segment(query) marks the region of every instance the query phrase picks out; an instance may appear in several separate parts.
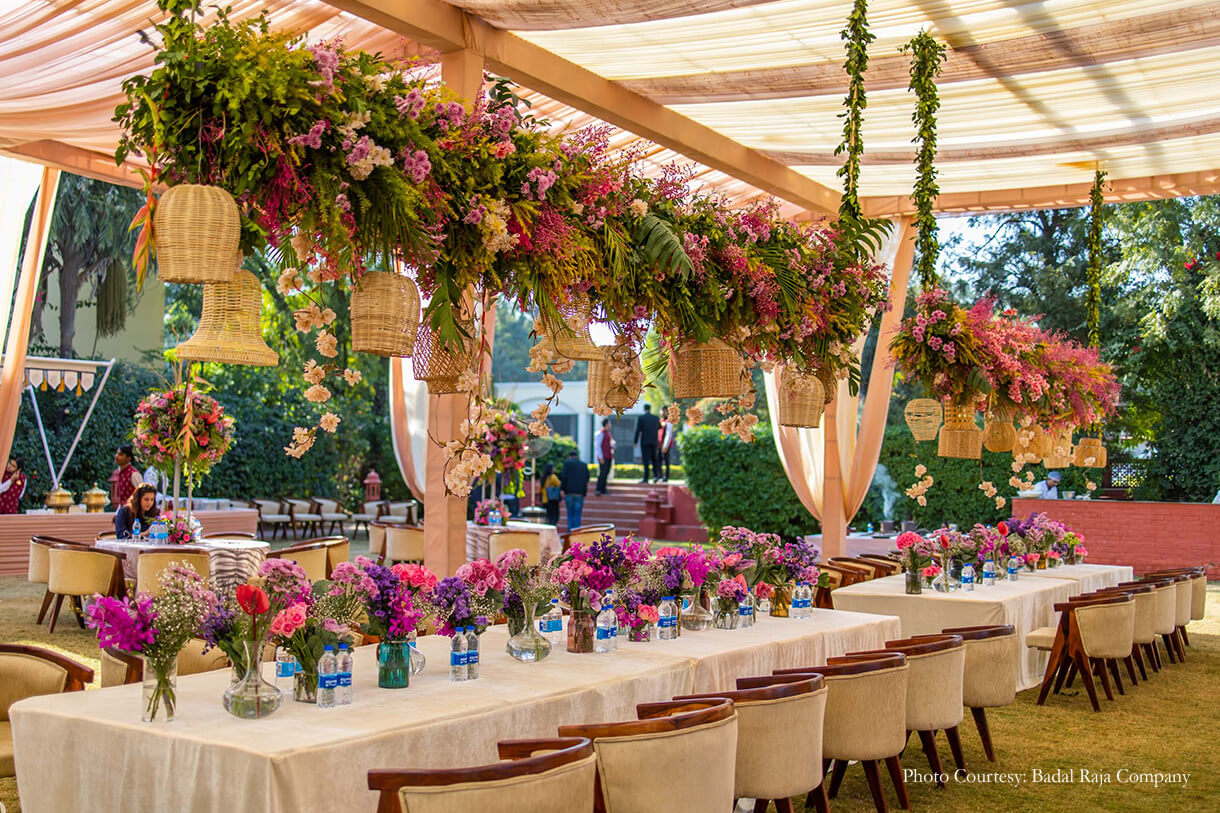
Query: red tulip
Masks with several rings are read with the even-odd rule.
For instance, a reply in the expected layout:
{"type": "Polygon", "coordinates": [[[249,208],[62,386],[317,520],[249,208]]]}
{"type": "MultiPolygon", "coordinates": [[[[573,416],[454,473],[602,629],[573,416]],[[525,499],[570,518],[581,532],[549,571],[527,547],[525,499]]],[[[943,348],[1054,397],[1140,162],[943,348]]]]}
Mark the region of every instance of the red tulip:
{"type": "Polygon", "coordinates": [[[997,531],[1003,536],[1007,536],[1009,533],[1009,529],[1006,523],[1002,521],[997,524],[997,531]]]}
{"type": "Polygon", "coordinates": [[[242,610],[251,616],[266,613],[270,608],[270,603],[267,594],[260,588],[247,584],[236,587],[236,598],[242,610]]]}
{"type": "Polygon", "coordinates": [[[947,536],[942,535],[939,539],[942,549],[947,550],[950,548],[950,542],[947,536]]]}

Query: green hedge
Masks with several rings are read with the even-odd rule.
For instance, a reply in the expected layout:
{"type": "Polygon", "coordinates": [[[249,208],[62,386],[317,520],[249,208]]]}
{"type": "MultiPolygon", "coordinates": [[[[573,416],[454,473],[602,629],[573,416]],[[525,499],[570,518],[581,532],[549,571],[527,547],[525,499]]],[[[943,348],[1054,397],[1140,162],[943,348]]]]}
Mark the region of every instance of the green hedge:
{"type": "Polygon", "coordinates": [[[724,437],[717,428],[701,427],[680,433],[677,439],[686,468],[686,483],[699,501],[700,518],[713,538],[724,525],[744,526],[755,531],[792,535],[815,533],[820,530],[819,524],[800,502],[788,480],[778,456],[769,425],[759,424],[756,441],[746,444],[734,437],[724,437]]]}
{"type": "MultiPolygon", "coordinates": [[[[612,478],[619,480],[640,480],[643,476],[643,465],[636,463],[616,463],[612,470],[612,478]]],[[[680,464],[671,464],[670,469],[670,480],[682,480],[685,476],[684,467],[680,464]]],[[[592,476],[596,477],[598,470],[598,465],[590,462],[589,467],[592,476]]]]}

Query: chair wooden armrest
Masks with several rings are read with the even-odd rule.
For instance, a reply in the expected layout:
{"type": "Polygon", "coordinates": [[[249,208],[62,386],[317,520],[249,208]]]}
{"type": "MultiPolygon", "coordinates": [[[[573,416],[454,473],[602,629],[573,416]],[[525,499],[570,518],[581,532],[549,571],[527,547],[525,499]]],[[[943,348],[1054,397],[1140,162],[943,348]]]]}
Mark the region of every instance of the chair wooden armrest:
{"type": "MultiPolygon", "coordinates": [[[[760,676],[760,681],[764,681],[748,688],[741,686],[739,679],[737,690],[674,696],[673,701],[689,701],[725,698],[737,703],[759,702],[796,696],[817,691],[824,685],[824,678],[820,675],[804,676],[796,680],[791,680],[786,676],[760,676]]],[[[661,704],[640,704],[644,706],[661,704]]],[[[641,719],[645,716],[640,712],[641,719]]]]}
{"type": "Polygon", "coordinates": [[[949,634],[923,636],[919,639],[899,639],[886,642],[881,652],[899,651],[908,656],[924,655],[954,649],[963,646],[964,642],[961,636],[949,634]]]}
{"type": "Polygon", "coordinates": [[[57,537],[39,534],[31,537],[31,542],[49,547],[58,546],[65,546],[88,549],[92,549],[93,543],[84,543],[77,541],[65,539],[57,537]]]}
{"type": "Polygon", "coordinates": [[[678,714],[702,710],[727,700],[731,705],[731,699],[721,694],[712,693],[705,697],[689,699],[675,699],[668,701],[663,701],[640,703],[636,705],[637,716],[638,720],[649,720],[665,718],[678,714]]]}
{"type": "Polygon", "coordinates": [[[690,710],[686,711],[670,710],[672,716],[644,719],[636,721],[567,725],[558,727],[560,736],[580,736],[596,739],[600,737],[635,736],[675,731],[704,725],[730,718],[735,714],[732,702],[726,699],[701,701],[684,701],[676,705],[690,710]]]}
{"type": "Polygon", "coordinates": [[[305,551],[328,547],[333,543],[328,541],[311,541],[294,545],[275,551],[271,551],[266,554],[267,558],[283,558],[288,555],[305,551]]]}
{"type": "Polygon", "coordinates": [[[124,664],[126,669],[123,681],[124,685],[143,681],[143,660],[139,655],[112,647],[106,647],[104,651],[110,656],[124,664]]]}
{"type": "Polygon", "coordinates": [[[94,670],[60,653],[40,647],[21,644],[0,643],[0,653],[19,654],[38,658],[49,662],[65,670],[67,675],[64,691],[81,691],[94,680],[94,670]]]}
{"type": "MultiPolygon", "coordinates": [[[[1015,627],[1011,625],[979,625],[965,627],[947,628],[942,630],[942,634],[957,634],[964,640],[978,640],[1015,634],[1015,627]]],[[[910,636],[914,640],[924,639],[924,635],[910,636]]]]}
{"type": "Polygon", "coordinates": [[[571,759],[566,759],[562,764],[592,754],[592,743],[585,738],[534,738],[502,741],[497,744],[498,756],[505,760],[521,760],[531,758],[540,751],[546,751],[552,754],[563,753],[576,753],[581,755],[571,759]]]}
{"type": "Polygon", "coordinates": [[[766,676],[750,676],[736,679],[736,687],[740,690],[746,690],[773,686],[783,683],[799,684],[808,681],[814,681],[814,688],[809,691],[815,691],[824,684],[824,678],[820,673],[799,672],[788,674],[774,674],[766,676]]]}

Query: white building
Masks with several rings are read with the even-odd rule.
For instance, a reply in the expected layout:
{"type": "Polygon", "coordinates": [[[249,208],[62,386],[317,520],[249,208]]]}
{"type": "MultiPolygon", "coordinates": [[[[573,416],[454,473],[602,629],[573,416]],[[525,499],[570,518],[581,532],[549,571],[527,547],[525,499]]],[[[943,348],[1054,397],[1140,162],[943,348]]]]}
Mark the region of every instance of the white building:
{"type": "MultiPolygon", "coordinates": [[[[587,380],[564,381],[558,397],[558,403],[553,405],[549,418],[555,433],[572,436],[578,444],[581,459],[587,462],[594,460],[593,440],[600,419],[587,404],[587,380]]],[[[620,418],[611,415],[613,434],[617,444],[615,458],[618,463],[640,462],[639,448],[633,444],[636,416],[642,414],[644,402],[642,398],[620,418]]],[[[494,386],[494,397],[507,399],[519,405],[526,416],[551,394],[539,380],[515,382],[497,382],[494,386]]]]}

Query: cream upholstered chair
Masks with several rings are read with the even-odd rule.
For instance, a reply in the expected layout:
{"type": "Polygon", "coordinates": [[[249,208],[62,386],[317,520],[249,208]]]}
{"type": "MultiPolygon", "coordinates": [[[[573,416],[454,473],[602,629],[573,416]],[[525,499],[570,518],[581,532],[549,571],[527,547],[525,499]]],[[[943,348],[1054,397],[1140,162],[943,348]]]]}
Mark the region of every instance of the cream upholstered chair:
{"type": "Polygon", "coordinates": [[[540,564],[541,535],[539,531],[521,530],[515,529],[494,530],[489,533],[489,549],[488,558],[494,562],[501,554],[514,549],[520,549],[525,550],[528,564],[535,565],[540,564]]]}
{"type": "Polygon", "coordinates": [[[342,534],[344,523],[351,518],[351,513],[345,510],[337,499],[312,497],[313,511],[321,516],[321,525],[325,532],[333,534],[337,530],[342,534]]]}
{"type": "Polygon", "coordinates": [[[362,523],[368,531],[372,522],[378,519],[383,501],[378,500],[374,501],[366,501],[362,503],[361,510],[350,515],[350,520],[352,524],[353,537],[357,534],[362,523]]]}
{"type": "Polygon", "coordinates": [[[276,558],[289,560],[297,563],[305,572],[307,577],[312,581],[320,581],[327,577],[328,544],[324,542],[311,542],[291,546],[267,554],[267,558],[276,558]]]}
{"type": "Polygon", "coordinates": [[[327,576],[329,577],[337,565],[350,560],[350,540],[345,536],[341,537],[331,537],[323,541],[327,541],[327,576]]]}
{"type": "Polygon", "coordinates": [[[385,552],[385,561],[387,565],[400,562],[424,562],[424,529],[418,526],[387,524],[386,529],[385,552]]]}
{"type": "Polygon", "coordinates": [[[161,574],[165,568],[174,563],[188,563],[206,582],[210,574],[210,556],[206,548],[183,546],[158,546],[153,548],[141,549],[138,553],[136,587],[137,592],[147,593],[155,597],[161,595],[161,574]]]}
{"type": "Polygon", "coordinates": [[[1143,583],[1109,587],[1095,591],[1090,597],[1098,597],[1107,595],[1126,594],[1133,596],[1135,603],[1133,626],[1133,644],[1131,652],[1124,660],[1132,685],[1136,685],[1138,681],[1135,673],[1137,664],[1144,680],[1148,680],[1141,653],[1141,648],[1155,642],[1155,619],[1157,611],[1156,586],[1143,583]]]}
{"type": "Polygon", "coordinates": [[[312,500],[295,498],[285,498],[283,502],[287,509],[290,516],[290,523],[295,537],[303,527],[305,533],[315,535],[321,533],[322,515],[316,511],[315,505],[312,500]]]}
{"type": "Polygon", "coordinates": [[[594,807],[596,757],[589,739],[577,737],[498,742],[499,757],[506,761],[478,767],[429,770],[371,770],[368,774],[368,789],[380,792],[378,813],[468,813],[472,811],[493,811],[501,813],[585,813],[594,807]]]}
{"type": "MultiPolygon", "coordinates": [[[[47,585],[49,581],[50,567],[50,561],[49,550],[56,545],[65,545],[87,549],[91,546],[54,537],[36,535],[31,538],[28,559],[27,580],[33,584],[47,585]]],[[[41,624],[54,597],[48,588],[44,595],[36,623],[41,624]]]]}
{"type": "MultiPolygon", "coordinates": [[[[1146,574],[1145,578],[1153,579],[1173,575],[1185,575],[1191,577],[1192,595],[1190,620],[1200,620],[1204,618],[1206,610],[1206,570],[1201,567],[1193,567],[1174,570],[1158,571],[1146,574]]],[[[1189,639],[1186,633],[1186,628],[1182,627],[1181,631],[1183,639],[1183,643],[1189,646],[1189,639]]]]}
{"type": "Polygon", "coordinates": [[[607,813],[705,813],[731,810],[734,802],[734,772],[728,768],[735,764],[737,741],[737,719],[731,700],[720,698],[715,700],[675,701],[638,706],[643,719],[636,721],[559,726],[560,737],[583,736],[592,740],[597,757],[597,792],[595,810],[607,813]]]}
{"type": "Polygon", "coordinates": [[[607,535],[613,540],[616,529],[614,525],[607,523],[582,526],[569,530],[562,538],[562,550],[566,551],[571,545],[576,544],[586,547],[600,540],[607,535]]]}
{"type": "Polygon", "coordinates": [[[415,499],[401,501],[388,501],[383,504],[381,509],[384,513],[378,518],[382,521],[403,524],[416,525],[419,504],[415,499]]]}
{"type": "Polygon", "coordinates": [[[283,536],[287,536],[287,529],[291,523],[292,517],[280,500],[266,499],[253,499],[250,504],[258,510],[259,515],[258,519],[259,533],[269,539],[274,538],[277,531],[283,536]]]}
{"type": "MultiPolygon", "coordinates": [[[[1061,613],[1058,626],[1053,633],[1048,664],[1037,703],[1043,705],[1053,683],[1056,694],[1065,681],[1079,675],[1084,684],[1094,711],[1100,711],[1093,679],[1094,672],[1100,678],[1108,698],[1113,699],[1105,662],[1129,655],[1134,641],[1134,597],[1127,594],[1105,594],[1098,596],[1083,596],[1074,601],[1056,603],[1053,608],[1061,613]]],[[[1043,648],[1048,627],[1028,634],[1026,644],[1043,648]]]]}
{"type": "MultiPolygon", "coordinates": [[[[992,625],[944,629],[942,634],[959,636],[964,641],[966,650],[961,702],[971,711],[988,761],[996,760],[985,709],[1013,704],[1016,695],[1018,662],[1020,655],[1020,643],[1012,625],[992,625]]],[[[923,640],[937,636],[913,636],[914,640],[923,640]]]]}
{"type": "Polygon", "coordinates": [[[49,624],[49,632],[54,632],[63,599],[69,597],[79,625],[84,628],[83,609],[80,597],[96,594],[110,594],[118,591],[118,585],[122,585],[121,574],[122,554],[114,554],[109,552],[66,545],[56,545],[48,551],[49,558],[48,591],[55,597],[49,624]]]}
{"type": "Polygon", "coordinates": [[[849,761],[860,761],[865,772],[876,809],[883,813],[887,808],[881,784],[878,762],[884,759],[901,806],[908,810],[909,802],[900,760],[907,738],[906,715],[908,666],[904,654],[896,651],[872,655],[831,657],[826,666],[779,670],[775,674],[821,674],[828,689],[823,730],[823,761],[834,761],[829,796],[835,798],[849,761]]]}
{"type": "Polygon", "coordinates": [[[37,647],[15,644],[0,644],[0,778],[15,776],[14,751],[9,710],[14,703],[29,697],[80,690],[93,681],[93,670],[59,653],[37,647]]]}
{"type": "Polygon", "coordinates": [[[379,522],[371,522],[368,524],[369,556],[378,558],[383,556],[385,551],[386,533],[387,524],[379,522]]]}
{"type": "Polygon", "coordinates": [[[775,802],[778,813],[793,813],[792,796],[814,793],[816,801],[824,803],[822,751],[822,734],[827,692],[822,676],[773,676],[737,679],[737,690],[675,697],[675,701],[726,697],[733,701],[738,717],[738,724],[734,796],[757,799],[756,810],[765,809],[769,801],[775,802]]]}
{"type": "MultiPolygon", "coordinates": [[[[142,681],[143,661],[139,655],[112,648],[106,648],[101,651],[101,687],[106,687],[138,682],[142,681]]],[[[209,649],[205,654],[206,642],[196,637],[187,642],[177,659],[177,675],[183,676],[229,668],[231,664],[223,652],[217,648],[209,649]]],[[[271,647],[270,657],[274,658],[274,647],[271,647]]]]}

